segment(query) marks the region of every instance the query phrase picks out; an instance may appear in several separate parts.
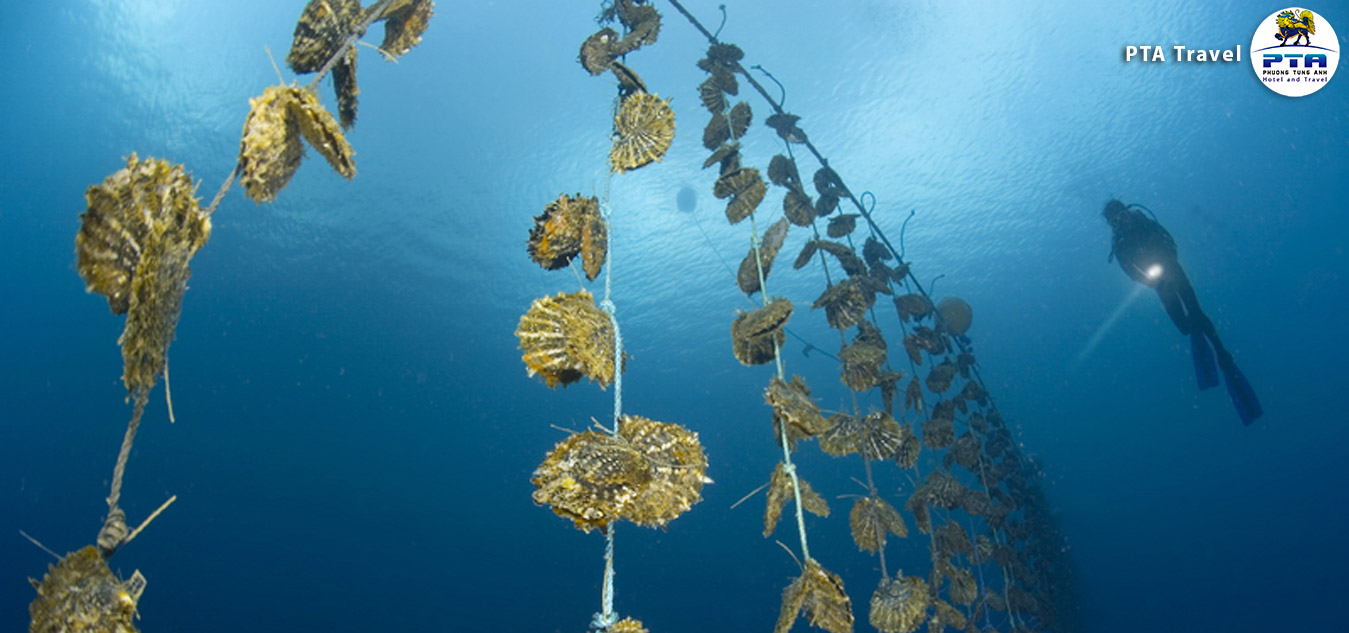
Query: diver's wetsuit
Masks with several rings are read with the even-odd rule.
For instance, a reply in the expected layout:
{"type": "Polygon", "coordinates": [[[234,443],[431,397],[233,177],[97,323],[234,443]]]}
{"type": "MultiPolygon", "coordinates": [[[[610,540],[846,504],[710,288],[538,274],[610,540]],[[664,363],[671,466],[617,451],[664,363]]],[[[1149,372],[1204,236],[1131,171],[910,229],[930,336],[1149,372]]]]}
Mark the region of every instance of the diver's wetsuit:
{"type": "Polygon", "coordinates": [[[1217,369],[1222,371],[1229,393],[1243,423],[1249,424],[1262,415],[1263,411],[1249,383],[1237,367],[1231,355],[1222,344],[1211,321],[1202,311],[1192,286],[1178,260],[1178,250],[1173,238],[1157,221],[1117,200],[1107,202],[1103,213],[1113,232],[1111,256],[1132,279],[1155,289],[1168,315],[1183,335],[1190,336],[1199,388],[1206,389],[1217,385],[1217,369]]]}

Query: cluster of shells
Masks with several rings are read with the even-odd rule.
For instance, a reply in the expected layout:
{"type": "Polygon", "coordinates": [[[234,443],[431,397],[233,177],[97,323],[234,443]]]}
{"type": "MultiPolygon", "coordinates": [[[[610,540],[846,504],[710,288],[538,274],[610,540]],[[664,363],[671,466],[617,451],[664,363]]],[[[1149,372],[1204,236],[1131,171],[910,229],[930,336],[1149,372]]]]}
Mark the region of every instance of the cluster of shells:
{"type": "MultiPolygon", "coordinates": [[[[201,208],[196,184],[183,166],[152,158],[140,159],[134,152],[126,160],[126,166],[86,190],[86,208],[75,240],[77,269],[89,292],[105,296],[113,313],[127,316],[120,342],[124,363],[123,383],[136,402],[128,437],[132,435],[159,375],[167,375],[167,352],[174,335],[191,271],[189,261],[211,236],[211,209],[201,208]]],[[[384,54],[392,59],[417,45],[434,9],[431,0],[398,0],[362,8],[358,0],[311,0],[300,15],[287,61],[298,74],[332,69],[341,125],[308,89],[275,85],[253,99],[243,128],[237,170],[248,197],[257,202],[272,201],[299,168],[306,141],[348,180],[355,175],[353,151],[341,131],[354,125],[357,103],[355,39],[376,21],[385,21],[384,54]]],[[[135,631],[136,604],[145,581],[138,573],[124,583],[111,574],[104,559],[127,539],[123,512],[115,505],[123,462],[119,462],[110,503],[109,521],[99,539],[99,549],[91,546],[65,556],[36,586],[39,595],[30,606],[31,631],[135,631]]]]}
{"type": "Polygon", "coordinates": [[[358,0],[310,0],[295,28],[291,48],[285,61],[296,74],[309,74],[331,68],[340,121],[324,108],[312,90],[295,86],[273,86],[257,97],[250,99],[250,111],[245,122],[240,146],[239,167],[240,179],[248,197],[258,203],[273,201],[299,168],[304,152],[301,138],[325,158],[335,171],[350,181],[355,175],[354,151],[342,132],[355,125],[359,90],[356,79],[357,51],[355,38],[374,22],[384,21],[385,35],[381,50],[387,59],[396,59],[419,43],[434,10],[432,0],[402,0],[387,4],[374,13],[379,4],[364,10],[358,0]]]}
{"type": "MultiPolygon", "coordinates": [[[[682,426],[633,415],[619,415],[613,430],[573,432],[550,451],[532,475],[534,503],[547,506],[581,530],[606,532],[613,521],[624,520],[647,527],[663,527],[698,503],[706,477],[707,460],[696,434],[682,426]]],[[[617,0],[606,9],[604,20],[621,22],[627,35],[621,37],[611,28],[605,28],[585,40],[578,60],[594,76],[610,71],[618,81],[621,100],[615,112],[610,167],[617,174],[661,160],[674,138],[674,114],[667,101],[648,91],[637,73],[615,59],[657,40],[661,17],[653,7],[630,0],[617,0]]],[[[602,310],[588,291],[537,298],[522,318],[516,331],[528,375],[541,375],[550,388],[587,378],[605,388],[622,370],[613,305],[606,300],[602,310]]],[[[527,245],[530,258],[546,270],[566,269],[579,254],[586,277],[593,282],[604,267],[608,250],[608,225],[597,198],[563,194],[534,219],[527,245]]],[[[610,633],[648,633],[640,621],[628,617],[601,627],[610,633]]]]}
{"type": "MultiPolygon", "coordinates": [[[[736,278],[740,290],[750,295],[761,291],[790,226],[809,227],[813,233],[798,253],[792,267],[799,270],[814,261],[842,271],[811,305],[823,310],[829,326],[843,331],[856,328],[856,335],[839,352],[840,380],[852,392],[881,391],[883,411],[822,415],[801,378],[788,382],[773,378],[764,396],[773,410],[774,436],[793,449],[800,440],[817,439],[823,452],[838,456],[856,453],[871,461],[892,461],[902,469],[918,472],[921,454],[928,453],[937,470],[927,471],[899,510],[873,491],[855,502],[850,518],[854,540],[863,551],[879,552],[887,536],[907,537],[906,514],[912,517],[919,531],[933,539],[933,569],[927,578],[902,575],[883,579],[872,600],[872,624],[884,632],[908,632],[926,623],[931,630],[962,629],[990,609],[1007,610],[1013,626],[1023,626],[1027,618],[1053,630],[1054,603],[1064,603],[1060,584],[1067,584],[1061,539],[1042,501],[1035,466],[1023,457],[975,372],[975,360],[963,336],[970,326],[969,304],[950,297],[935,306],[925,293],[910,291],[910,269],[877,233],[854,239],[860,214],[840,212],[840,201],[857,201],[834,170],[826,165],[813,172],[809,191],[791,151],[771,158],[766,173],[768,182],[784,189],[781,215],[743,259],[736,278]],[[913,376],[891,368],[887,343],[871,319],[878,295],[890,296],[904,332],[899,359],[909,362],[913,376]],[[1017,606],[993,588],[976,586],[972,568],[996,564],[1003,593],[1017,595],[1017,606]],[[981,524],[988,532],[969,539],[953,511],[981,524]],[[1003,551],[1003,562],[990,555],[1003,551]],[[825,221],[822,236],[816,220],[825,221]]],[[[711,116],[702,138],[710,154],[703,167],[719,166],[713,194],[726,202],[726,220],[734,225],[751,217],[767,195],[762,172],[742,164],[741,141],[753,118],[748,103],[731,103],[738,93],[743,53],[733,44],[717,43],[697,65],[709,75],[699,86],[699,98],[711,116]]],[[[732,352],[745,365],[771,362],[776,357],[790,313],[776,297],[757,310],[738,314],[732,325],[732,352]]],[[[781,463],[769,480],[765,536],[775,529],[785,503],[796,495],[781,463]]],[[[764,121],[790,147],[808,142],[798,115],[778,111],[764,121]]],[[[825,500],[797,474],[802,510],[827,515],[825,500]]],[[[798,610],[785,602],[778,627],[789,626],[798,610]]],[[[816,625],[831,630],[843,621],[826,619],[816,625]]],[[[797,588],[784,597],[798,600],[797,588]]]]}
{"type": "Polygon", "coordinates": [[[660,160],[669,149],[675,134],[674,114],[668,100],[649,92],[638,74],[616,59],[657,41],[662,17],[654,7],[632,0],[617,0],[607,7],[600,19],[605,22],[619,22],[627,35],[620,36],[613,28],[605,27],[588,37],[582,44],[578,59],[583,68],[593,76],[610,71],[619,82],[622,100],[614,118],[613,143],[610,154],[611,170],[617,173],[636,169],[660,160]]]}

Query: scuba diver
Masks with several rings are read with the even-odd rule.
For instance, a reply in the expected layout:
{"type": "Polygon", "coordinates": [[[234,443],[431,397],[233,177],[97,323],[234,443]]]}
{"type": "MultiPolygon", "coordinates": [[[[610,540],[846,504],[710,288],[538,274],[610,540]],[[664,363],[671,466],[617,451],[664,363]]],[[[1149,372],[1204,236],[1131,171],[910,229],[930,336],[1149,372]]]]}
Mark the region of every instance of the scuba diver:
{"type": "Polygon", "coordinates": [[[1178,251],[1174,240],[1145,207],[1138,205],[1127,206],[1113,198],[1105,206],[1103,213],[1113,232],[1110,260],[1117,260],[1122,269],[1134,280],[1156,290],[1168,315],[1183,335],[1189,336],[1198,385],[1203,390],[1216,386],[1218,381],[1217,372],[1221,370],[1230,397],[1243,423],[1248,425],[1263,415],[1263,410],[1251,386],[1221,342],[1212,323],[1200,307],[1193,288],[1178,260],[1178,251]],[[1147,215],[1138,209],[1147,210],[1147,215]]]}

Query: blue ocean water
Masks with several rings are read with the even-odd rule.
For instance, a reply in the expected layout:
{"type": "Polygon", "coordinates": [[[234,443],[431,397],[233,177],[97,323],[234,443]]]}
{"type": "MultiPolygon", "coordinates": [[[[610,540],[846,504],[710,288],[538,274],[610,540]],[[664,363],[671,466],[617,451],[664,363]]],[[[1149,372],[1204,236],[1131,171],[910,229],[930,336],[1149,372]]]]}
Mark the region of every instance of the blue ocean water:
{"type": "MultiPolygon", "coordinates": [[[[1255,3],[841,3],[734,1],[721,33],[786,86],[786,106],[854,190],[874,193],[876,221],[894,238],[912,209],[904,244],[917,276],[974,306],[973,342],[986,384],[1026,454],[1035,458],[1077,571],[1081,631],[1344,631],[1345,505],[1345,414],[1349,137],[1345,77],[1306,98],[1284,98],[1262,87],[1247,63],[1124,63],[1126,44],[1248,49],[1254,27],[1278,6],[1255,3]],[[1135,287],[1107,257],[1110,233],[1099,212],[1109,197],[1148,205],[1172,233],[1200,300],[1263,401],[1265,418],[1243,429],[1221,389],[1197,392],[1188,347],[1149,292],[1129,301],[1135,287]]],[[[394,64],[361,50],[356,179],[346,183],[313,154],[274,204],[255,205],[235,186],[214,217],[212,240],[197,255],[171,355],[175,424],[156,389],[131,457],[122,504],[134,524],[173,494],[179,501],[111,561],[114,570],[147,576],[139,626],[146,631],[428,630],[582,631],[599,605],[603,540],[532,504],[530,474],[563,433],[611,415],[612,393],[583,382],[554,392],[525,374],[513,329],[533,298],[577,287],[570,271],[543,272],[524,253],[532,218],[561,193],[604,194],[614,80],[585,74],[575,58],[601,7],[585,3],[441,3],[422,44],[394,64]]],[[[186,164],[207,200],[234,165],[249,98],[278,82],[265,50],[282,59],[303,1],[49,0],[0,6],[0,254],[0,379],[5,395],[0,454],[0,624],[18,630],[50,557],[18,535],[21,529],[61,554],[92,542],[102,522],[110,473],[128,416],[116,343],[124,323],[76,275],[72,248],[85,188],[117,170],[131,151],[186,164]]],[[[655,3],[664,16],[659,42],[627,57],[652,91],[672,98],[680,132],[664,161],[611,180],[613,295],[628,352],[623,409],[698,431],[711,463],[703,501],[664,530],[617,527],[617,609],[659,632],[769,630],[796,565],[773,539],[794,545],[790,522],[762,538],[762,498],[729,508],[766,479],[779,458],[762,392],[771,370],[742,367],[729,352],[734,311],[751,309],[730,273],[748,247],[748,228],[727,225],[703,162],[699,59],[707,43],[667,2],[655,3]],[[697,192],[691,212],[677,204],[686,186],[697,192]]],[[[861,629],[879,566],[850,542],[845,515],[861,463],[824,456],[809,442],[799,454],[801,473],[832,502],[833,515],[807,518],[813,556],[845,579],[861,629]]],[[[821,349],[837,352],[837,336],[809,306],[824,286],[822,272],[778,263],[769,288],[797,304],[792,330],[821,349]]],[[[805,376],[823,408],[842,409],[847,397],[832,360],[789,338],[786,370],[805,376]]],[[[756,122],[744,143],[746,163],[763,167],[782,146],[762,122],[768,105],[746,89],[756,122]]],[[[926,536],[890,543],[889,567],[926,572],[926,536]]],[[[895,469],[877,471],[882,493],[901,503],[913,486],[895,469]]],[[[1349,34],[1349,5],[1333,2],[1308,8],[1349,34]]],[[[689,0],[688,9],[715,30],[719,4],[689,0]]],[[[793,228],[781,257],[793,257],[807,236],[793,228]]],[[[895,314],[877,311],[898,354],[895,314]]],[[[780,190],[760,208],[775,214],[780,190]]]]}

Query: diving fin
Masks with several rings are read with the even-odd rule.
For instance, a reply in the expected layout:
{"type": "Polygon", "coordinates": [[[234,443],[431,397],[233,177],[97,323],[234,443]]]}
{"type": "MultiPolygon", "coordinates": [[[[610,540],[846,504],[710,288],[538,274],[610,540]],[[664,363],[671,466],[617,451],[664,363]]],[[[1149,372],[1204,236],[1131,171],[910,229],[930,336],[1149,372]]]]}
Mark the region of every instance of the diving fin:
{"type": "Polygon", "coordinates": [[[1199,389],[1204,390],[1214,387],[1218,384],[1218,367],[1212,348],[1203,332],[1196,332],[1190,335],[1192,356],[1199,389]]]}
{"type": "Polygon", "coordinates": [[[1224,376],[1229,395],[1244,425],[1249,425],[1263,415],[1263,410],[1250,384],[1244,375],[1237,367],[1232,359],[1228,355],[1220,365],[1224,376]]]}

